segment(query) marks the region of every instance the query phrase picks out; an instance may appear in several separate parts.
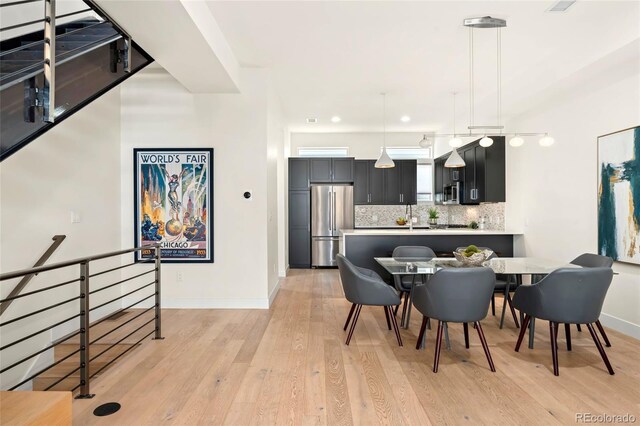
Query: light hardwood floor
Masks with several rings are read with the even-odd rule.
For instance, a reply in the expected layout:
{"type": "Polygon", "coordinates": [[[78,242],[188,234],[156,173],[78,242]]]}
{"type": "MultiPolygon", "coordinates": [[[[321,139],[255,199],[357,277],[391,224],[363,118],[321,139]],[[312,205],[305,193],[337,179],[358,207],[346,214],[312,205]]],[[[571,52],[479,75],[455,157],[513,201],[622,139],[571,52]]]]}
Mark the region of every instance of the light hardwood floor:
{"type": "Polygon", "coordinates": [[[336,270],[295,270],[284,280],[271,310],[163,310],[164,341],[147,341],[93,383],[93,400],[74,400],[74,424],[171,424],[182,425],[215,424],[243,425],[264,424],[318,425],[381,424],[399,425],[460,424],[576,424],[576,413],[634,414],[640,423],[640,342],[607,329],[613,346],[607,350],[617,375],[609,376],[586,329],[580,334],[573,329],[573,352],[566,352],[563,332],[559,340],[560,377],[553,377],[547,324],[539,323],[533,351],[524,346],[518,354],[513,349],[518,334],[509,316],[504,329],[498,329],[498,317],[487,316],[482,325],[498,372],[490,372],[476,332],[470,328],[471,349],[465,349],[461,325],[450,325],[452,350],[442,350],[439,373],[432,373],[434,330],[428,330],[426,351],[414,350],[421,317],[414,313],[410,330],[401,330],[405,347],[398,348],[393,331],[387,331],[383,308],[363,308],[351,346],[345,347],[343,325],[351,305],[344,299],[336,270]],[[100,418],[92,415],[94,407],[113,400],[122,404],[122,409],[112,416],[100,418]]]}

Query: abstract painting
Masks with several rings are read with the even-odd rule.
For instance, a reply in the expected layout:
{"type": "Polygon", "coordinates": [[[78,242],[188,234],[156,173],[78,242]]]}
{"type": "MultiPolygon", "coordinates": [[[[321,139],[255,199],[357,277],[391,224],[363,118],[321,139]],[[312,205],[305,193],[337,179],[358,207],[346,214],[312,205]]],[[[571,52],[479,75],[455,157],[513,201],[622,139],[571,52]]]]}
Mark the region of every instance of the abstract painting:
{"type": "Polygon", "coordinates": [[[640,126],[598,137],[598,253],[610,257],[617,261],[640,264],[640,126]]]}

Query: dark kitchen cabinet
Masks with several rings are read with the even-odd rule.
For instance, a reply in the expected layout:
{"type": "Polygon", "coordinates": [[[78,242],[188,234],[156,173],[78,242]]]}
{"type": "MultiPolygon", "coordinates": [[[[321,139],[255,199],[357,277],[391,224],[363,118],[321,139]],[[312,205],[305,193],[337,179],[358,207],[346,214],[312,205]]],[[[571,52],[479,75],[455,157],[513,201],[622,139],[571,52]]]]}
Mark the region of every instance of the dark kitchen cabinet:
{"type": "Polygon", "coordinates": [[[354,158],[332,158],[332,182],[337,183],[350,183],[354,182],[354,158]]]}
{"type": "Polygon", "coordinates": [[[443,177],[445,170],[446,170],[444,166],[445,160],[443,159],[435,159],[434,162],[434,200],[436,204],[442,203],[444,200],[444,182],[443,177]]]}
{"type": "MultiPolygon", "coordinates": [[[[462,182],[463,192],[461,199],[461,204],[478,204],[484,202],[506,202],[506,191],[505,137],[492,136],[494,143],[489,147],[481,147],[478,140],[459,149],[459,153],[465,162],[465,167],[450,170],[459,170],[459,181],[462,182]]],[[[439,188],[437,164],[447,160],[449,153],[433,161],[436,165],[436,177],[435,182],[437,195],[439,188]]],[[[445,168],[442,186],[445,186],[453,181],[454,176],[447,173],[445,168]]]]}
{"type": "Polygon", "coordinates": [[[289,190],[304,190],[309,189],[310,177],[310,170],[309,159],[305,158],[289,158],[289,190]]]}
{"type": "Polygon", "coordinates": [[[354,205],[361,205],[370,204],[375,205],[384,204],[384,169],[375,168],[375,160],[355,160],[354,169],[354,205]]]}
{"type": "Polygon", "coordinates": [[[289,266],[292,268],[310,268],[311,264],[311,253],[310,226],[311,222],[310,205],[310,191],[305,190],[299,191],[289,191],[289,266]]]}
{"type": "Polygon", "coordinates": [[[395,160],[395,167],[384,169],[384,204],[398,204],[402,205],[409,204],[416,204],[417,200],[416,188],[417,182],[417,160],[395,160]]]}
{"type": "Polygon", "coordinates": [[[354,180],[354,158],[310,158],[310,182],[315,183],[352,183],[354,180]]]}
{"type": "Polygon", "coordinates": [[[309,160],[310,162],[310,182],[331,182],[332,176],[332,163],[331,158],[313,158],[309,160]]]}

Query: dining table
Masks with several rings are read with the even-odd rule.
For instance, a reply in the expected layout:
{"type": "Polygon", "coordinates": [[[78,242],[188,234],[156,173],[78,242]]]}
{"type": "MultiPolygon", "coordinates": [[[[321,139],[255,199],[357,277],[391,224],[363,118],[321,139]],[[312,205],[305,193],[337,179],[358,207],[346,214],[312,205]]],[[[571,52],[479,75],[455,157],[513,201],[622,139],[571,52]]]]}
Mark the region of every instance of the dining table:
{"type": "MultiPolygon", "coordinates": [[[[394,257],[374,257],[375,261],[385,269],[393,278],[407,276],[413,276],[408,296],[406,316],[402,318],[401,324],[405,329],[409,327],[412,303],[413,289],[416,285],[420,285],[439,270],[447,268],[470,268],[482,266],[491,268],[497,274],[505,275],[507,279],[505,290],[505,301],[503,305],[503,313],[500,325],[502,329],[506,304],[506,296],[511,289],[511,285],[517,286],[517,278],[526,275],[531,276],[531,283],[535,283],[553,271],[560,268],[580,268],[582,267],[567,262],[535,257],[496,257],[486,261],[479,265],[469,265],[459,261],[452,257],[422,258],[394,257]]],[[[529,324],[529,347],[533,349],[535,326],[533,317],[529,324]]],[[[446,333],[447,348],[451,348],[448,342],[448,333],[446,333]]],[[[524,315],[520,314],[521,320],[524,315]]]]}

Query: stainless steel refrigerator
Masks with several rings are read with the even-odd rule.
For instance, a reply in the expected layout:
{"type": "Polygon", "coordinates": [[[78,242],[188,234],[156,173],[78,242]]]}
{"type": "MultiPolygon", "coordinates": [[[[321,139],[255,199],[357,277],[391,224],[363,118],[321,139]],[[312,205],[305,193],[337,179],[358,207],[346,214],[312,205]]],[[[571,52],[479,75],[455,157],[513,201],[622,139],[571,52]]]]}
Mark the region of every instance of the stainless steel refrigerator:
{"type": "Polygon", "coordinates": [[[350,229],[354,227],[353,189],[351,185],[311,185],[311,208],[312,266],[336,266],[336,258],[339,248],[339,233],[341,229],[350,229]]]}

